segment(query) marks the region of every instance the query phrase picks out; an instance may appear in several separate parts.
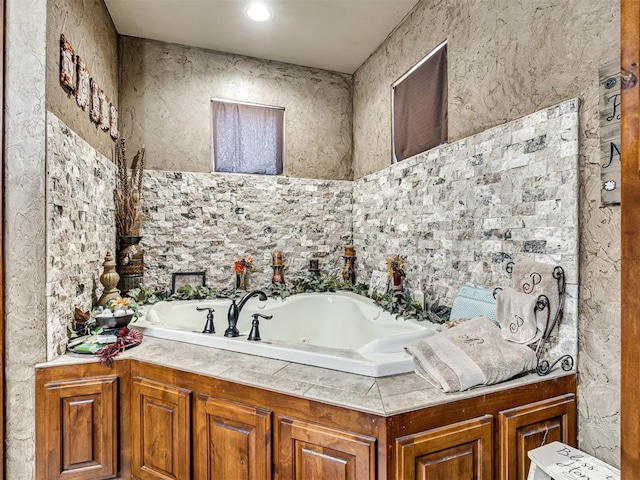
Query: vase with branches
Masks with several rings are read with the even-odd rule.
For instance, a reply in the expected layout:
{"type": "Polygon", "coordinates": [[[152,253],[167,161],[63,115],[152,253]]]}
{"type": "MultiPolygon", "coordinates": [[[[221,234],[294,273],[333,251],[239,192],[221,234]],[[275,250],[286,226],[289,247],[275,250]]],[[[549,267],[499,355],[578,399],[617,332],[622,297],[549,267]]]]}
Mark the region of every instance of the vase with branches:
{"type": "Polygon", "coordinates": [[[117,171],[116,182],[114,193],[116,226],[119,240],[118,259],[118,272],[120,276],[120,290],[124,293],[139,286],[143,279],[144,267],[143,253],[139,243],[141,239],[140,235],[142,223],[142,183],[145,160],[145,146],[135,154],[130,167],[127,158],[125,139],[121,138],[116,144],[115,150],[117,171]]]}

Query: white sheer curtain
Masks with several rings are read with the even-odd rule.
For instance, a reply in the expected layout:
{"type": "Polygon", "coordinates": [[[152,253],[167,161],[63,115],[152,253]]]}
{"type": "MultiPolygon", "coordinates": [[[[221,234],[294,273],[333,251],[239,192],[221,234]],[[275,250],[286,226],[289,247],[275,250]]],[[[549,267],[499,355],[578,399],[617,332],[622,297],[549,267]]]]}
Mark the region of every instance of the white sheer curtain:
{"type": "Polygon", "coordinates": [[[283,149],[284,109],[282,108],[212,100],[213,128],[213,148],[214,170],[218,172],[227,172],[278,175],[283,173],[283,149]]]}

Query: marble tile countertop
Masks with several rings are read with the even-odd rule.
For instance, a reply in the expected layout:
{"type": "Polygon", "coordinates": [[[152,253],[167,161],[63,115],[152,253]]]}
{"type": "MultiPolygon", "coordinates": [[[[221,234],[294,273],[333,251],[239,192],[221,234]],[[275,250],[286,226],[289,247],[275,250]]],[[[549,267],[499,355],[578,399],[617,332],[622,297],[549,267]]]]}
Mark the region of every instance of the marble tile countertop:
{"type": "MultiPolygon", "coordinates": [[[[575,372],[565,372],[558,368],[546,377],[541,377],[534,373],[496,385],[474,389],[466,392],[444,393],[413,373],[395,375],[387,377],[375,378],[234,352],[145,336],[143,343],[122,353],[118,359],[128,358],[257,387],[277,392],[328,403],[382,416],[387,416],[507,389],[552,378],[573,374],[575,372]]],[[[40,368],[99,361],[94,356],[68,353],[50,362],[36,365],[40,368]]]]}

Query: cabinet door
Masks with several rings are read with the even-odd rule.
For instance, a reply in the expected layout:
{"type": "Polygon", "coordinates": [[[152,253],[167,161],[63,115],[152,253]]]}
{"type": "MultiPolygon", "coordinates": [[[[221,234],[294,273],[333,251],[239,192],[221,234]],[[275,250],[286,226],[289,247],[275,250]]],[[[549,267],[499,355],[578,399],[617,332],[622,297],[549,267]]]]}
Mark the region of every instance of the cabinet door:
{"type": "Polygon", "coordinates": [[[39,408],[47,414],[42,417],[44,425],[39,427],[45,455],[44,474],[47,479],[65,478],[74,480],[99,478],[117,475],[117,376],[105,376],[46,383],[40,391],[42,398],[38,399],[39,408]]]}
{"type": "Polygon", "coordinates": [[[204,395],[198,393],[195,407],[194,424],[194,455],[195,479],[200,480],[267,480],[271,478],[271,412],[262,409],[204,395]]]}
{"type": "Polygon", "coordinates": [[[279,421],[279,463],[277,467],[280,479],[285,480],[375,480],[375,456],[376,438],[343,431],[298,420],[282,417],[279,421]]]}
{"type": "Polygon", "coordinates": [[[500,438],[499,451],[500,460],[499,475],[500,480],[526,480],[528,474],[530,462],[527,452],[542,445],[556,441],[575,446],[576,438],[576,402],[573,393],[503,411],[498,414],[500,438]]]}
{"type": "Polygon", "coordinates": [[[396,478],[400,480],[454,479],[487,480],[492,479],[493,423],[491,414],[478,418],[398,438],[395,443],[397,468],[396,478]]]}
{"type": "Polygon", "coordinates": [[[132,380],[132,470],[134,478],[145,480],[150,479],[173,479],[186,480],[190,478],[190,391],[137,377],[132,380]]]}

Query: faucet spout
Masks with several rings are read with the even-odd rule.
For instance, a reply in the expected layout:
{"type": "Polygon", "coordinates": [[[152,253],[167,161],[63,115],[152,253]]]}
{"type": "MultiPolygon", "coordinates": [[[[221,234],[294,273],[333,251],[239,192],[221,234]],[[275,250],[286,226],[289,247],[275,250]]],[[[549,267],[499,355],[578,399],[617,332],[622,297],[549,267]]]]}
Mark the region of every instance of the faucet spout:
{"type": "Polygon", "coordinates": [[[238,305],[238,313],[240,312],[246,303],[249,299],[255,296],[258,296],[260,301],[266,301],[267,297],[266,293],[262,290],[253,290],[245,295],[240,301],[238,305]]]}
{"type": "Polygon", "coordinates": [[[237,328],[237,324],[240,313],[248,300],[257,295],[261,301],[267,301],[267,294],[262,290],[253,290],[245,295],[237,305],[234,298],[228,312],[228,328],[225,330],[224,337],[239,337],[239,331],[237,328]]]}

